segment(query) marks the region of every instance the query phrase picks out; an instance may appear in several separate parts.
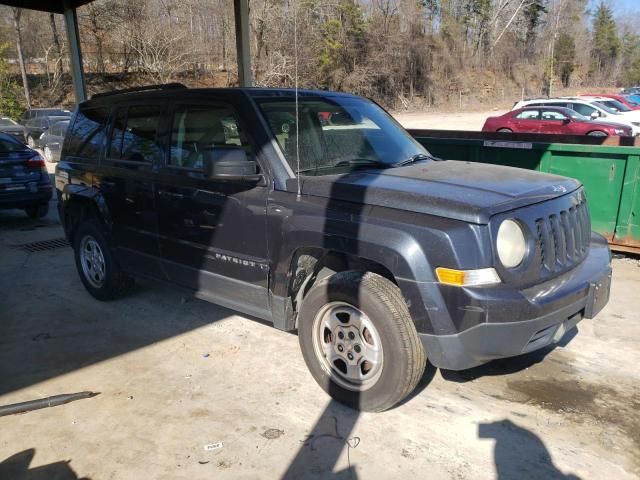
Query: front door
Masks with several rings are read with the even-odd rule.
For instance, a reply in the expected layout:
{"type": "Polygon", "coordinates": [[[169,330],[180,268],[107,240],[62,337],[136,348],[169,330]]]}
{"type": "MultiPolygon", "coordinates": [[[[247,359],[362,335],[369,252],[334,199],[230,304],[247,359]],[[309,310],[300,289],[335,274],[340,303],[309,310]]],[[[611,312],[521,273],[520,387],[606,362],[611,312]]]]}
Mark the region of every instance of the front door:
{"type": "Polygon", "coordinates": [[[169,153],[157,179],[156,189],[158,210],[160,217],[160,243],[164,269],[168,280],[196,291],[199,296],[231,308],[264,318],[270,318],[268,291],[268,271],[266,237],[266,202],[268,190],[263,181],[224,178],[213,175],[217,164],[237,155],[251,163],[256,160],[254,150],[232,109],[223,103],[199,104],[177,104],[173,112],[169,153]]]}
{"type": "Polygon", "coordinates": [[[550,134],[571,134],[569,127],[570,123],[570,119],[565,115],[557,110],[553,109],[549,109],[541,108],[541,133],[550,134]]]}

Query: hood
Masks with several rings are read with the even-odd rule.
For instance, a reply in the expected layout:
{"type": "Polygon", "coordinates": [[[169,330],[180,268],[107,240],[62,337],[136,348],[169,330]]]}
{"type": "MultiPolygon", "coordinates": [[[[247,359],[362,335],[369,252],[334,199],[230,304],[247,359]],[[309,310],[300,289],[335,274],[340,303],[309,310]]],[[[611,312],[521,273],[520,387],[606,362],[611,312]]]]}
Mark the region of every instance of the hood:
{"type": "Polygon", "coordinates": [[[574,179],[516,168],[458,161],[428,161],[404,167],[375,170],[360,170],[344,175],[305,177],[301,190],[304,194],[422,213],[480,224],[487,224],[490,217],[496,214],[558,197],[574,191],[580,187],[580,183],[574,179]]]}
{"type": "Polygon", "coordinates": [[[14,125],[16,126],[6,126],[0,127],[0,133],[23,133],[24,130],[22,126],[18,125],[14,125]]]}

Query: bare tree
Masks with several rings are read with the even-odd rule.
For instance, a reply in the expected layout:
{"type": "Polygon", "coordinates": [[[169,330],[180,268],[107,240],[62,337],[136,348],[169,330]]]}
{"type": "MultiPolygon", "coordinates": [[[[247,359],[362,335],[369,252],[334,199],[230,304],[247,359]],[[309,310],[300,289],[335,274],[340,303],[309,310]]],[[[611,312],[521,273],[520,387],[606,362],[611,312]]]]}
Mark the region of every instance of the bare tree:
{"type": "Polygon", "coordinates": [[[134,35],[134,41],[131,47],[137,54],[141,70],[157,83],[164,83],[169,81],[185,69],[187,62],[187,53],[183,47],[185,35],[179,32],[175,32],[155,22],[148,22],[145,30],[134,35]]]}
{"type": "Polygon", "coordinates": [[[24,58],[22,44],[22,38],[20,21],[22,12],[21,8],[14,7],[12,8],[13,16],[13,23],[15,32],[16,46],[22,79],[27,108],[31,108],[31,98],[24,58]]]}
{"type": "Polygon", "coordinates": [[[63,69],[62,54],[62,49],[60,40],[56,24],[55,17],[55,13],[49,13],[49,20],[52,33],[53,41],[54,51],[56,58],[56,73],[62,73],[63,69]]]}

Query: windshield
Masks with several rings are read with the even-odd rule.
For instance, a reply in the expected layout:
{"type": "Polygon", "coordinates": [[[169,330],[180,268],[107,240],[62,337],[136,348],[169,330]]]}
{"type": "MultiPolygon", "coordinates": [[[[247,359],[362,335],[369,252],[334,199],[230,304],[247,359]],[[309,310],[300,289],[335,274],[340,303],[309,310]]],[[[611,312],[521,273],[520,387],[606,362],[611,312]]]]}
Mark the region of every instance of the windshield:
{"type": "Polygon", "coordinates": [[[36,110],[36,117],[45,116],[49,117],[50,116],[70,116],[71,112],[67,110],[61,109],[44,109],[40,110],[36,110]]]}
{"type": "Polygon", "coordinates": [[[579,113],[574,110],[568,109],[567,108],[565,113],[566,113],[573,119],[577,121],[590,121],[592,120],[588,117],[579,113]]]}
{"type": "Polygon", "coordinates": [[[430,154],[416,141],[391,117],[371,101],[362,98],[344,97],[319,97],[301,96],[298,102],[298,138],[296,142],[296,119],[295,100],[291,98],[276,98],[258,99],[257,102],[269,125],[291,169],[304,175],[328,175],[348,172],[357,168],[385,168],[430,154]],[[299,149],[299,169],[295,148],[299,149]]]}
{"type": "Polygon", "coordinates": [[[626,97],[625,95],[625,100],[626,100],[628,104],[632,105],[634,107],[638,106],[639,104],[631,95],[627,95],[626,97]]]}
{"type": "Polygon", "coordinates": [[[601,101],[593,101],[592,104],[598,107],[606,112],[610,114],[617,115],[621,114],[620,113],[610,108],[606,105],[605,104],[600,102],[601,101]]]}
{"type": "Polygon", "coordinates": [[[57,122],[64,121],[69,121],[69,117],[65,116],[49,116],[48,119],[49,124],[52,125],[57,122]]]}
{"type": "Polygon", "coordinates": [[[614,110],[616,110],[622,112],[627,112],[631,111],[631,109],[622,103],[617,100],[613,99],[602,102],[606,105],[614,110]]]}
{"type": "Polygon", "coordinates": [[[13,126],[17,125],[16,122],[12,121],[11,119],[5,118],[0,118],[0,126],[2,127],[9,126],[13,126]]]}

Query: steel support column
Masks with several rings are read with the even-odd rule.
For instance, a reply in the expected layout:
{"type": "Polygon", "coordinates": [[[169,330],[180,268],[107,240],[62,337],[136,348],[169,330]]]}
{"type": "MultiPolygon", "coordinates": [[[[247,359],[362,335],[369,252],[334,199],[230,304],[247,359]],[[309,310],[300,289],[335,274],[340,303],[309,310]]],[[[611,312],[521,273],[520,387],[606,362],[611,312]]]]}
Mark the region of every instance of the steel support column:
{"type": "Polygon", "coordinates": [[[249,0],[234,0],[235,26],[236,45],[238,72],[238,81],[240,86],[245,87],[252,87],[252,81],[250,45],[249,24],[249,0]]]}
{"type": "Polygon", "coordinates": [[[84,101],[86,98],[86,88],[83,68],[80,42],[76,10],[71,4],[69,0],[64,0],[63,5],[63,11],[69,48],[70,64],[76,102],[77,103],[84,101]]]}

